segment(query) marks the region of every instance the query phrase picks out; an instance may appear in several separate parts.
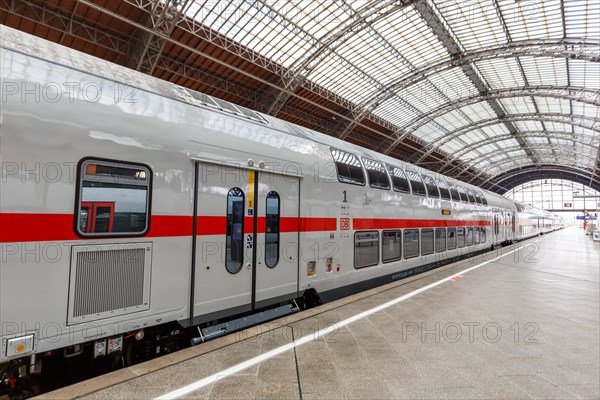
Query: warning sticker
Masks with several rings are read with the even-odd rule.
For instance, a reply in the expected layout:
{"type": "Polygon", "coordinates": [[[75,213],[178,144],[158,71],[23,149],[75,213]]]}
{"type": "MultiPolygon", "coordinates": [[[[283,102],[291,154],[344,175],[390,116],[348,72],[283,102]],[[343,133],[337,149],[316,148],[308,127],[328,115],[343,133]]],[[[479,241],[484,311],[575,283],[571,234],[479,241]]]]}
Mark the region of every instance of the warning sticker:
{"type": "Polygon", "coordinates": [[[250,249],[253,248],[253,235],[247,235],[246,246],[246,248],[250,249]]]}

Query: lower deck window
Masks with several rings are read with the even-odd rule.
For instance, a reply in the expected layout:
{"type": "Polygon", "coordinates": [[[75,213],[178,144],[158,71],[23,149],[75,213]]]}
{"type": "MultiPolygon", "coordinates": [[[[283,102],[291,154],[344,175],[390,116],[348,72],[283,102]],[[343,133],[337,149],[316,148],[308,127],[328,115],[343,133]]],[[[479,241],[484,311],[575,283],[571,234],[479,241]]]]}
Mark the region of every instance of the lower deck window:
{"type": "Polygon", "coordinates": [[[428,255],[434,253],[434,233],[433,229],[422,229],[421,232],[421,255],[428,255]]]}
{"type": "Polygon", "coordinates": [[[474,229],[473,227],[473,238],[474,244],[479,244],[480,242],[480,229],[479,227],[475,227],[474,229]]]}
{"type": "Polygon", "coordinates": [[[471,227],[467,228],[466,229],[466,243],[465,241],[466,246],[470,246],[473,245],[473,228],[471,227]]]}
{"type": "Polygon", "coordinates": [[[354,256],[355,268],[360,268],[377,265],[379,261],[379,231],[367,231],[365,232],[356,232],[354,246],[354,256]]]}
{"type": "Polygon", "coordinates": [[[406,229],[403,234],[404,240],[404,258],[407,259],[417,257],[419,254],[419,229],[406,229]]]}
{"type": "Polygon", "coordinates": [[[401,257],[401,230],[395,231],[385,231],[382,233],[383,237],[382,246],[382,258],[383,262],[388,262],[400,259],[401,257]]]}
{"type": "Polygon", "coordinates": [[[480,230],[480,239],[481,243],[485,243],[486,241],[486,229],[485,227],[481,227],[480,230]]]}
{"type": "Polygon", "coordinates": [[[443,252],[446,251],[446,229],[444,228],[436,228],[435,233],[435,251],[439,253],[439,252],[443,252]]]}
{"type": "Polygon", "coordinates": [[[456,228],[447,228],[447,249],[450,250],[456,249],[457,245],[456,234],[456,228]]]}
{"type": "Polygon", "coordinates": [[[465,246],[465,228],[456,228],[457,236],[457,243],[459,248],[461,248],[465,246]]]}

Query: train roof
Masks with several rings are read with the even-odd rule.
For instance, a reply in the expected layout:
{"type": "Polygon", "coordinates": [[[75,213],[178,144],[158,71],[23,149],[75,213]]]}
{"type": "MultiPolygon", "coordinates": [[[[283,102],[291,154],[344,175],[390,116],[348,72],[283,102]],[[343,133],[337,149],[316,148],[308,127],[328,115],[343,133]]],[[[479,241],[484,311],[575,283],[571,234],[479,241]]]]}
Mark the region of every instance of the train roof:
{"type": "Polygon", "coordinates": [[[420,171],[436,177],[442,177],[448,182],[484,192],[491,206],[504,207],[510,202],[517,207],[517,203],[498,194],[482,189],[470,184],[440,174],[422,167],[410,164],[391,157],[292,123],[275,118],[228,102],[142,73],[34,36],[15,29],[0,25],[0,47],[57,64],[112,81],[194,106],[203,108],[215,112],[223,112],[238,118],[242,118],[256,124],[261,124],[308,141],[315,142],[325,146],[332,147],[386,163],[420,171]]]}

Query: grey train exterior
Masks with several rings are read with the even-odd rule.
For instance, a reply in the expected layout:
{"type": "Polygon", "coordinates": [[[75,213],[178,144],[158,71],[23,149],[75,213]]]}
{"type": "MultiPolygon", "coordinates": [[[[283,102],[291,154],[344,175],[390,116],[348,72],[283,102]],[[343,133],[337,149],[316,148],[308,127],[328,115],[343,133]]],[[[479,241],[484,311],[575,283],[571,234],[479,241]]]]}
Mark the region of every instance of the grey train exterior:
{"type": "Polygon", "coordinates": [[[194,92],[3,26],[1,38],[1,63],[2,69],[0,231],[2,258],[0,273],[0,364],[53,351],[105,340],[106,349],[94,349],[96,356],[122,350],[135,332],[171,322],[188,327],[291,302],[311,290],[325,301],[404,276],[402,272],[437,266],[464,256],[556,229],[562,223],[553,215],[463,183],[334,138],[194,92]]]}

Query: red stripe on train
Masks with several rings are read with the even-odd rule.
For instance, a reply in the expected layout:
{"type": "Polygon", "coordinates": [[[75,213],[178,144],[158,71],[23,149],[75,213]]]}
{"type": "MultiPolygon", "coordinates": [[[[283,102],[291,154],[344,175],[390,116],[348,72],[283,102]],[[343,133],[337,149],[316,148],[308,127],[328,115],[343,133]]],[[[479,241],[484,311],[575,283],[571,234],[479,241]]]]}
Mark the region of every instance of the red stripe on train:
{"type": "Polygon", "coordinates": [[[356,230],[377,229],[389,229],[412,228],[442,227],[465,226],[483,226],[490,225],[489,221],[481,220],[476,221],[454,220],[445,220],[401,219],[372,219],[354,218],[352,221],[352,229],[356,230]]]}
{"type": "MultiPolygon", "coordinates": [[[[4,213],[0,213],[0,243],[15,242],[83,240],[73,232],[73,214],[4,213]]],[[[152,215],[151,219],[150,230],[144,237],[166,237],[191,236],[193,229],[193,216],[186,216],[152,215]]],[[[226,216],[202,216],[197,218],[197,235],[224,235],[226,231],[226,216]]],[[[300,218],[300,228],[302,232],[335,231],[337,227],[337,222],[335,218],[300,218]]],[[[298,232],[299,219],[293,217],[280,217],[280,232],[298,232]]],[[[244,232],[248,234],[253,232],[253,222],[252,217],[246,217],[244,223],[244,232]]],[[[258,217],[258,233],[264,233],[266,229],[266,221],[265,217],[258,217]]]]}

